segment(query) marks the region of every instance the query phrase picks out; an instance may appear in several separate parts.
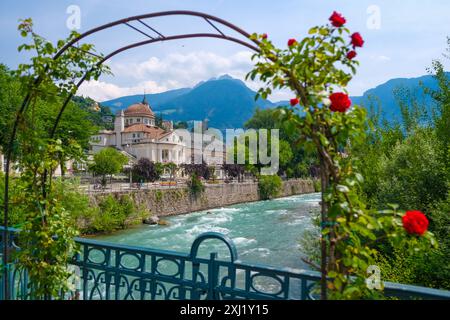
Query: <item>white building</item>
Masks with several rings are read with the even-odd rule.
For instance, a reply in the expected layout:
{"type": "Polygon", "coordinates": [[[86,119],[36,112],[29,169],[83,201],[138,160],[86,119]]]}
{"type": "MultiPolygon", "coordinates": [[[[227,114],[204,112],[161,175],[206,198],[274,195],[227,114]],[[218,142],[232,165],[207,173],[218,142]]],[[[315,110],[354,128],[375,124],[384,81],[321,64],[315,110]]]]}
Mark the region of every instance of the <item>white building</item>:
{"type": "Polygon", "coordinates": [[[142,103],[133,104],[126,109],[118,112],[116,115],[114,126],[114,131],[103,130],[91,138],[92,151],[95,153],[106,147],[114,147],[119,150],[122,150],[132,155],[138,159],[145,157],[155,162],[172,162],[180,164],[185,162],[185,145],[182,138],[173,129],[172,123],[168,121],[163,121],[164,128],[157,127],[155,121],[155,116],[144,95],[142,103]]]}

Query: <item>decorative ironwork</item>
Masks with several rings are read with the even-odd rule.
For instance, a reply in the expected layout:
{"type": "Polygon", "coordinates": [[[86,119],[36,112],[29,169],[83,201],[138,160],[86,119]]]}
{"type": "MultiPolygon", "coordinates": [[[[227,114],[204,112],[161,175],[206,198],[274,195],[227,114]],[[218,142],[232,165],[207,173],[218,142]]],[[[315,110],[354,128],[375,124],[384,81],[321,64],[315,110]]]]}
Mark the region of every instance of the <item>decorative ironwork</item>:
{"type": "MultiPolygon", "coordinates": [[[[289,300],[293,299],[306,300],[318,298],[315,289],[321,274],[315,271],[280,268],[263,265],[245,263],[239,260],[236,248],[232,240],[226,236],[216,232],[208,232],[196,237],[189,253],[185,253],[113,244],[100,241],[79,238],[75,239],[80,246],[80,252],[74,256],[69,266],[73,275],[70,280],[74,287],[74,291],[62,294],[65,299],[100,300],[211,300],[268,299],[289,300]],[[221,260],[216,253],[211,253],[208,258],[198,256],[198,252],[203,241],[211,239],[222,241],[228,248],[230,255],[228,259],[221,260]]],[[[399,298],[450,299],[449,291],[392,283],[385,283],[385,295],[399,298]]],[[[26,271],[17,267],[16,262],[12,260],[7,266],[9,278],[12,288],[9,298],[18,300],[31,299],[32,295],[26,271]]],[[[16,243],[18,230],[9,228],[10,240],[8,247],[12,250],[20,250],[16,243]]],[[[1,294],[0,300],[6,299],[1,294]]]]}

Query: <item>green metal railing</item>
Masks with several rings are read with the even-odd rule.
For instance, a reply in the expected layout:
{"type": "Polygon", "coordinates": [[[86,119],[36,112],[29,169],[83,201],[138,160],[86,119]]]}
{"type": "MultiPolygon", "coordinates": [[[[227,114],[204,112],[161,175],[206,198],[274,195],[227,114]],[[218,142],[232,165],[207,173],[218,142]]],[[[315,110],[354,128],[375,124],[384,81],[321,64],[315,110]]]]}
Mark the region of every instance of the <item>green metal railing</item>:
{"type": "MultiPolygon", "coordinates": [[[[231,239],[224,235],[210,231],[197,237],[193,244],[189,253],[183,253],[107,243],[100,241],[77,238],[76,242],[80,245],[80,251],[69,264],[73,274],[71,280],[75,287],[74,292],[63,294],[65,299],[102,300],[169,300],[173,299],[186,300],[249,299],[258,299],[305,300],[318,298],[314,291],[320,278],[320,273],[314,271],[272,267],[263,265],[245,263],[239,260],[237,251],[231,239]],[[209,239],[221,240],[229,248],[229,258],[224,260],[218,259],[217,253],[210,253],[209,258],[199,256],[198,252],[202,242],[209,239]]],[[[385,282],[384,295],[403,299],[450,299],[449,291],[385,282]]],[[[8,299],[19,300],[31,298],[27,274],[23,269],[17,268],[14,260],[7,263],[10,287],[8,299]]],[[[8,229],[11,251],[20,250],[17,241],[18,229],[8,229]]],[[[3,291],[0,295],[0,301],[6,297],[3,291]]],[[[5,230],[0,226],[0,231],[5,230]]]]}

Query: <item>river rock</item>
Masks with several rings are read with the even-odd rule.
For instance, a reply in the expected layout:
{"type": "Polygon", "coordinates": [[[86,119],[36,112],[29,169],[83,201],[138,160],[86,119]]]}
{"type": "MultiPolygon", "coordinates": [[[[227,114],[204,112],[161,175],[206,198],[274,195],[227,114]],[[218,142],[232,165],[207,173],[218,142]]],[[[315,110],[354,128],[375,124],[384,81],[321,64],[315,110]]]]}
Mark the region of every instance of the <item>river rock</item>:
{"type": "Polygon", "coordinates": [[[158,225],[165,226],[166,226],[170,225],[168,221],[161,219],[158,221],[158,225]]]}
{"type": "Polygon", "coordinates": [[[158,216],[154,215],[153,217],[153,215],[148,218],[144,219],[143,222],[145,224],[153,225],[158,224],[160,219],[159,218],[158,216]]]}

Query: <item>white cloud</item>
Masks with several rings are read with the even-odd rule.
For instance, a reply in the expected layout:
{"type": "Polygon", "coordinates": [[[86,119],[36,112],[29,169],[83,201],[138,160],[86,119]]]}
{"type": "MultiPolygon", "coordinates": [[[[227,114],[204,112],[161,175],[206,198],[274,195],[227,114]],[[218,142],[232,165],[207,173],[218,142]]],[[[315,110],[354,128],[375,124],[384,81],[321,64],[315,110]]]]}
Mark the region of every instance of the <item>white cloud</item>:
{"type": "Polygon", "coordinates": [[[115,84],[110,83],[101,81],[90,81],[84,83],[80,88],[78,92],[79,95],[88,96],[92,98],[97,101],[103,101],[112,99],[123,96],[138,94],[142,94],[144,90],[148,93],[155,93],[162,92],[168,90],[168,88],[163,86],[159,86],[155,81],[149,81],[141,82],[134,86],[130,87],[121,87],[115,84]]]}
{"type": "MultiPolygon", "coordinates": [[[[241,51],[229,56],[222,56],[208,51],[195,51],[187,54],[173,53],[163,58],[153,57],[138,63],[108,63],[114,74],[114,78],[130,85],[122,86],[106,81],[92,81],[84,83],[78,93],[87,96],[99,101],[104,101],[127,95],[142,94],[144,90],[148,93],[157,93],[185,87],[192,87],[201,82],[221,75],[228,74],[233,77],[244,81],[247,73],[252,69],[253,65],[251,58],[252,53],[248,51],[241,51]]],[[[275,91],[270,98],[273,101],[286,100],[291,98],[292,94],[286,91],[275,91]]],[[[247,86],[256,91],[263,85],[260,81],[246,81],[247,86]]]]}
{"type": "Polygon", "coordinates": [[[391,60],[391,58],[387,56],[383,55],[372,55],[369,57],[373,60],[380,62],[386,62],[391,60]]]}
{"type": "Polygon", "coordinates": [[[251,53],[247,51],[241,51],[229,56],[222,56],[211,52],[203,51],[195,51],[187,54],[173,53],[162,58],[152,57],[145,61],[138,63],[112,63],[111,68],[116,77],[125,77],[128,79],[137,81],[150,80],[157,82],[161,86],[165,86],[171,89],[178,87],[189,87],[193,86],[199,82],[226,73],[239,78],[243,77],[252,68],[251,53]]]}

